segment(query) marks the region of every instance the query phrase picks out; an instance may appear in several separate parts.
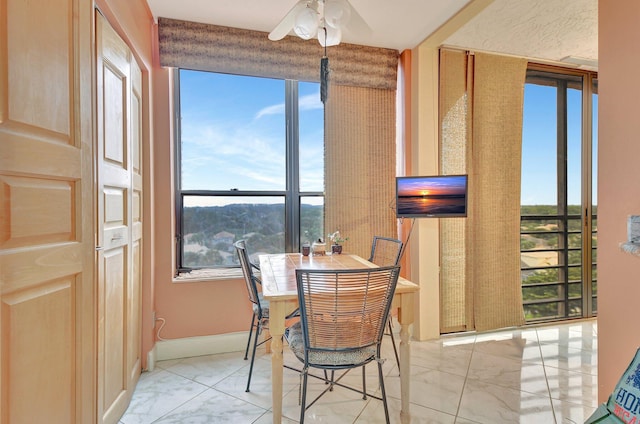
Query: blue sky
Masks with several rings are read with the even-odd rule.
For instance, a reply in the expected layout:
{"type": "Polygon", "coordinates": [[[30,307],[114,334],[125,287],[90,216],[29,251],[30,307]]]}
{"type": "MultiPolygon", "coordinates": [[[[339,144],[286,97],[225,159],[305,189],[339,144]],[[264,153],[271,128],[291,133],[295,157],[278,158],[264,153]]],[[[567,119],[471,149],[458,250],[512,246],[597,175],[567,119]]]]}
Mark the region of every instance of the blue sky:
{"type": "MultiPolygon", "coordinates": [[[[525,89],[525,113],[523,123],[522,182],[521,205],[536,205],[555,204],[557,200],[557,160],[556,147],[557,129],[555,124],[551,125],[556,119],[556,88],[530,84],[526,84],[525,89]]],[[[581,104],[582,100],[581,91],[570,89],[568,93],[568,153],[567,163],[568,169],[568,200],[570,205],[579,205],[581,201],[581,187],[580,183],[581,163],[581,104]]],[[[594,171],[593,183],[594,199],[597,187],[596,182],[597,176],[594,171]]],[[[597,116],[597,95],[594,99],[594,116],[597,116]]],[[[593,164],[597,163],[597,149],[593,151],[593,164]]],[[[592,132],[597,138],[597,125],[592,132]]]]}
{"type": "MultiPolygon", "coordinates": [[[[240,85],[236,76],[181,70],[181,84],[183,189],[238,190],[285,190],[285,124],[284,81],[261,78],[243,78],[240,85]]],[[[557,194],[555,149],[556,127],[548,122],[555,122],[555,88],[528,84],[525,88],[525,115],[523,125],[522,204],[555,204],[557,194]]],[[[318,83],[299,83],[300,123],[301,189],[305,191],[322,191],[323,159],[323,106],[320,100],[318,83]]],[[[569,90],[568,138],[569,204],[580,204],[580,146],[581,128],[580,124],[581,94],[578,90],[569,90]]],[[[209,198],[198,205],[219,204],[209,198]]],[[[597,95],[594,101],[594,113],[597,117],[597,95]]],[[[261,203],[281,200],[262,198],[261,203]]],[[[594,150],[594,163],[598,159],[594,150]]]]}
{"type": "MultiPolygon", "coordinates": [[[[237,190],[284,190],[286,185],[285,166],[285,81],[262,78],[245,78],[234,76],[191,71],[181,71],[181,84],[183,189],[237,190]]],[[[307,191],[322,191],[323,159],[323,106],[320,100],[319,84],[299,83],[301,189],[307,191]]],[[[212,199],[198,204],[214,204],[212,199]]],[[[267,203],[276,199],[262,198],[267,203]]]]}

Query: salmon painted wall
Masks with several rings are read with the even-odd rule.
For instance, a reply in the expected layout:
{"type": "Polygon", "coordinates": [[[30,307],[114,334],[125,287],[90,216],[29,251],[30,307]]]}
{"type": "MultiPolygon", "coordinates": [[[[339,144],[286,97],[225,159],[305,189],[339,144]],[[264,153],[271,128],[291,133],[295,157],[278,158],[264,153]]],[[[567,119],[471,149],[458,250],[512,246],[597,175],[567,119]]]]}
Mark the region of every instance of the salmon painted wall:
{"type": "Polygon", "coordinates": [[[640,297],[640,258],[620,251],[619,244],[627,239],[627,215],[640,215],[640,108],[640,86],[636,81],[640,63],[638,42],[640,38],[640,3],[636,0],[599,0],[599,72],[598,227],[598,365],[599,402],[604,402],[611,393],[615,385],[640,345],[640,334],[637,330],[637,301],[640,297]]]}
{"type": "MultiPolygon", "coordinates": [[[[155,230],[155,264],[154,268],[155,282],[154,294],[156,317],[165,320],[159,336],[164,339],[170,339],[221,334],[242,331],[248,331],[251,318],[251,309],[244,284],[241,279],[226,281],[173,282],[175,267],[174,225],[173,162],[173,132],[172,71],[160,68],[154,75],[154,136],[155,230]]],[[[156,327],[156,333],[160,328],[160,320],[156,327]]]]}
{"type": "Polygon", "coordinates": [[[156,317],[164,321],[157,321],[152,335],[156,341],[158,336],[163,339],[171,339],[222,334],[249,330],[252,311],[242,279],[209,281],[174,282],[173,278],[175,271],[174,215],[173,118],[173,72],[159,66],[157,55],[157,47],[155,47],[156,61],[154,65],[153,97],[154,133],[153,145],[154,153],[154,175],[153,179],[154,189],[154,262],[152,272],[154,276],[153,298],[156,317]]]}

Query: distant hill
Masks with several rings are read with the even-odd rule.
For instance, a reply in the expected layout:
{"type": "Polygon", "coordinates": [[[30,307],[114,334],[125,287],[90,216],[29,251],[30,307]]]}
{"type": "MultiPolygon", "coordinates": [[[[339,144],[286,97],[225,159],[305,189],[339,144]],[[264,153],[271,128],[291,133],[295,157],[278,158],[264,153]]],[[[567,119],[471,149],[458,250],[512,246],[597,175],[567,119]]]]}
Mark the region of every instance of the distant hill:
{"type": "MultiPolygon", "coordinates": [[[[183,236],[185,245],[183,263],[183,267],[230,266],[238,264],[233,245],[235,241],[242,239],[247,240],[249,252],[263,252],[276,253],[285,251],[284,243],[285,225],[283,204],[232,204],[224,206],[210,206],[184,207],[183,236]]],[[[323,206],[302,204],[301,209],[301,225],[303,241],[324,238],[323,219],[323,206]]]]}

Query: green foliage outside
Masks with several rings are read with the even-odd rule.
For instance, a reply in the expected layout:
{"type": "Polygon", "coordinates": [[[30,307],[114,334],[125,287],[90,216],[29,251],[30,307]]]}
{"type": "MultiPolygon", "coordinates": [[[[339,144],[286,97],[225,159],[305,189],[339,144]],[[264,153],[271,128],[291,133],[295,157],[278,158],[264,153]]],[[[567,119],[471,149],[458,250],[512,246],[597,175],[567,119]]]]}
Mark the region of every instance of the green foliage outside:
{"type": "MultiPolygon", "coordinates": [[[[521,244],[523,268],[532,267],[525,262],[528,252],[546,259],[547,267],[531,270],[522,269],[523,296],[526,320],[581,316],[581,228],[582,224],[579,218],[568,220],[567,247],[571,249],[567,253],[569,267],[566,279],[558,266],[563,264],[563,233],[560,229],[560,220],[550,215],[558,213],[554,206],[535,205],[522,207],[522,215],[547,215],[549,219],[521,220],[521,244]],[[568,299],[568,310],[564,310],[565,292],[568,288],[568,299]],[[556,299],[558,302],[526,304],[532,302],[556,299]]],[[[233,245],[236,240],[245,239],[250,247],[250,253],[278,253],[284,251],[284,206],[280,204],[233,204],[228,206],[190,207],[184,209],[184,253],[183,266],[188,267],[234,266],[238,264],[233,245]]],[[[310,242],[325,237],[323,225],[323,206],[301,205],[301,242],[310,242]]],[[[592,236],[594,265],[596,262],[597,233],[592,236]]],[[[570,205],[568,214],[580,216],[580,207],[570,205]]],[[[593,280],[597,281],[597,267],[593,265],[593,280]]],[[[594,281],[593,290],[597,294],[597,287],[594,281]]]]}
{"type": "MultiPolygon", "coordinates": [[[[233,245],[236,240],[246,239],[250,254],[261,253],[282,253],[285,249],[284,204],[232,204],[226,206],[184,207],[183,267],[213,267],[238,265],[238,261],[233,245]]],[[[323,218],[323,206],[309,205],[302,204],[301,211],[302,242],[306,241],[305,236],[311,239],[324,237],[323,218]]]]}
{"type": "MultiPolygon", "coordinates": [[[[581,316],[582,312],[582,264],[581,207],[573,205],[568,207],[568,218],[565,241],[565,232],[561,227],[562,220],[557,218],[557,207],[545,205],[522,205],[521,216],[549,216],[549,218],[523,219],[521,223],[522,279],[525,316],[527,320],[581,316]],[[568,267],[565,275],[565,255],[568,267]],[[537,303],[550,300],[549,303],[537,303]]],[[[596,260],[595,249],[597,243],[597,233],[592,236],[594,264],[596,260]]],[[[593,281],[597,279],[596,267],[593,265],[593,281]]],[[[594,295],[598,289],[594,281],[593,286],[594,295]]]]}

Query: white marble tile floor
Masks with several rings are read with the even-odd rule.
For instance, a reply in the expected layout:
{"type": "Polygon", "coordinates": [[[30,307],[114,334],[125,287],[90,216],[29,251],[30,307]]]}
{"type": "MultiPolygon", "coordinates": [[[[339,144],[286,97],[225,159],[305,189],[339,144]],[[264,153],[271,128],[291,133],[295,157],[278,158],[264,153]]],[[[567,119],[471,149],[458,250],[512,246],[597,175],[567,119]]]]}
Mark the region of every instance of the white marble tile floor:
{"type": "MultiPolygon", "coordinates": [[[[486,333],[472,333],[444,336],[438,340],[411,343],[411,395],[410,418],[400,421],[400,388],[398,371],[389,337],[383,341],[385,380],[392,423],[449,424],[556,424],[583,423],[597,407],[597,323],[596,319],[573,321],[486,333]]],[[[258,349],[250,393],[244,392],[249,365],[241,352],[205,356],[158,362],[154,371],[142,374],[129,408],[121,419],[120,424],[211,424],[220,423],[243,424],[266,424],[272,422],[271,408],[270,356],[258,349]]],[[[311,407],[305,416],[306,423],[357,424],[384,423],[383,403],[371,397],[364,401],[360,395],[338,387],[311,407]]],[[[284,369],[283,423],[297,423],[299,416],[298,397],[299,373],[284,369]]],[[[367,385],[370,392],[378,391],[376,364],[367,365],[367,385]]],[[[354,370],[342,380],[361,386],[361,371],[354,370]]],[[[310,379],[309,398],[323,386],[322,382],[310,379]]],[[[285,344],[285,363],[295,366],[299,365],[285,344]]]]}

